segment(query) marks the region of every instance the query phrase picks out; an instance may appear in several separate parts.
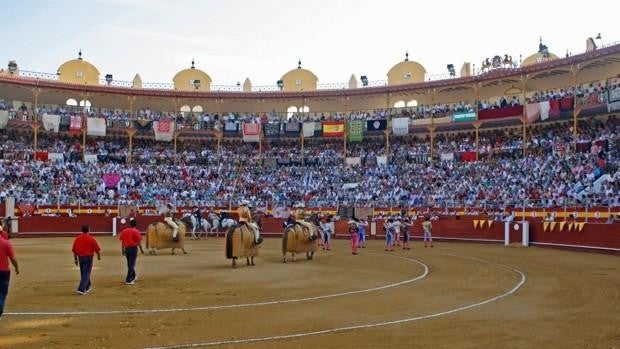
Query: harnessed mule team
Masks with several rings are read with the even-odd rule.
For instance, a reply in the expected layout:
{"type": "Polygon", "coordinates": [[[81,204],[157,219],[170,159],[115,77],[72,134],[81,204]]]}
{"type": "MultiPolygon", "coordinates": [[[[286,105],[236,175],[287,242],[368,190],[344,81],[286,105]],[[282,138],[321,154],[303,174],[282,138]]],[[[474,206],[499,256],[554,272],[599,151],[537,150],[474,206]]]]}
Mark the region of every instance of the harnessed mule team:
{"type": "MultiPolygon", "coordinates": [[[[191,214],[186,214],[180,221],[173,218],[174,210],[169,203],[164,210],[164,222],[150,224],[147,229],[146,242],[149,254],[155,254],[158,249],[172,248],[172,255],[177,247],[187,254],[184,248],[186,226],[191,228],[191,239],[200,238],[200,230],[204,231],[205,239],[210,231],[218,236],[220,227],[226,229],[226,258],[231,259],[233,269],[237,264],[237,259],[245,257],[247,265],[254,265],[254,257],[258,256],[259,246],[263,240],[260,234],[261,224],[260,215],[252,216],[248,207],[249,201],[243,200],[238,208],[239,222],[235,221],[231,218],[224,215],[220,217],[210,212],[208,220],[200,217],[200,211],[197,210],[191,214]]],[[[286,254],[290,253],[294,262],[298,253],[305,253],[307,259],[311,260],[319,245],[319,234],[322,233],[321,224],[317,214],[313,214],[305,221],[304,204],[297,204],[295,212],[289,220],[285,223],[282,244],[282,262],[287,263],[286,254]]]]}

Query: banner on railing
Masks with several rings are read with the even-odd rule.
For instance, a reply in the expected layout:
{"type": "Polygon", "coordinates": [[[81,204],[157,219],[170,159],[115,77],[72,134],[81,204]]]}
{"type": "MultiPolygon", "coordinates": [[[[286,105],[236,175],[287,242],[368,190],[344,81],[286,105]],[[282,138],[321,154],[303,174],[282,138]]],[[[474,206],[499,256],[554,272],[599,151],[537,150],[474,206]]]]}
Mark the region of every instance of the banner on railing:
{"type": "Polygon", "coordinates": [[[361,165],[361,158],[359,157],[347,157],[345,160],[346,165],[349,166],[357,166],[361,165]]]}
{"type": "Polygon", "coordinates": [[[4,110],[0,110],[0,129],[5,129],[8,123],[9,117],[9,115],[8,111],[4,110]]]}
{"type": "Polygon", "coordinates": [[[121,177],[121,175],[117,173],[107,173],[102,176],[102,179],[104,183],[106,188],[115,188],[120,181],[121,177]]]}
{"type": "Polygon", "coordinates": [[[95,154],[86,154],[84,159],[86,163],[97,163],[98,161],[98,156],[95,154]]]}
{"type": "Polygon", "coordinates": [[[525,109],[526,117],[528,123],[532,123],[540,119],[543,121],[549,119],[550,109],[550,105],[549,101],[544,101],[539,103],[530,103],[525,105],[525,109]]]}
{"type": "Polygon", "coordinates": [[[303,137],[306,138],[313,137],[314,135],[315,130],[316,126],[315,127],[315,122],[304,122],[303,124],[303,128],[302,133],[303,131],[303,137]]]}
{"type": "Polygon", "coordinates": [[[43,126],[46,131],[59,132],[60,117],[59,115],[47,114],[47,113],[42,116],[42,120],[43,126]]]}
{"type": "Polygon", "coordinates": [[[467,151],[462,153],[461,158],[462,161],[469,162],[476,161],[476,152],[472,151],[467,151]]]}
{"type": "Polygon", "coordinates": [[[68,132],[70,128],[71,118],[71,116],[67,115],[61,115],[60,117],[59,128],[59,132],[68,132]]]}
{"type": "Polygon", "coordinates": [[[364,121],[362,120],[354,120],[349,122],[348,127],[348,133],[347,137],[349,142],[360,142],[363,140],[364,134],[364,121]]]}
{"type": "Polygon", "coordinates": [[[614,88],[616,89],[612,89],[608,90],[608,112],[611,112],[620,110],[620,88],[614,88]]]}
{"type": "Polygon", "coordinates": [[[407,117],[403,117],[399,118],[393,118],[392,120],[392,124],[393,134],[397,136],[407,135],[409,131],[409,118],[407,117]]]}
{"type": "Polygon", "coordinates": [[[47,161],[48,159],[48,152],[46,151],[39,151],[35,153],[35,160],[43,161],[47,161]]]}
{"type": "Polygon", "coordinates": [[[365,123],[367,123],[367,130],[370,131],[383,131],[387,129],[387,120],[369,120],[365,123]]]}
{"type": "Polygon", "coordinates": [[[97,136],[105,136],[106,134],[106,120],[103,118],[88,117],[87,120],[87,133],[88,135],[97,136]]]}
{"type": "Polygon", "coordinates": [[[153,124],[153,120],[139,119],[134,121],[133,120],[133,125],[137,132],[141,133],[145,133],[149,132],[152,128],[153,124]]]}
{"type": "Polygon", "coordinates": [[[342,137],[344,134],[344,122],[340,121],[323,121],[322,124],[323,136],[326,137],[342,137]]]}
{"type": "Polygon", "coordinates": [[[379,166],[383,166],[387,165],[387,156],[378,156],[376,157],[377,165],[379,166]]]}
{"type": "Polygon", "coordinates": [[[550,118],[551,117],[559,117],[561,113],[560,108],[560,101],[556,99],[553,99],[549,101],[550,108],[549,113],[550,118]]]}
{"type": "Polygon", "coordinates": [[[246,142],[259,142],[260,140],[261,124],[259,123],[243,123],[243,141],[246,142]]]}
{"type": "Polygon", "coordinates": [[[440,157],[441,161],[454,161],[454,153],[442,153],[440,157]]]}
{"type": "Polygon", "coordinates": [[[457,113],[453,114],[452,119],[455,122],[461,122],[474,121],[477,119],[476,114],[475,112],[467,112],[463,113],[457,113]]]}
{"type": "Polygon", "coordinates": [[[174,122],[168,120],[163,121],[155,121],[153,125],[155,136],[156,141],[165,141],[169,142],[172,141],[174,132],[174,122]]]}
{"type": "Polygon", "coordinates": [[[262,126],[263,128],[264,136],[268,138],[270,138],[279,137],[280,131],[280,123],[266,123],[262,126]]]}
{"type": "Polygon", "coordinates": [[[530,103],[525,105],[526,116],[528,123],[532,123],[539,119],[540,117],[540,108],[539,103],[530,103]]]}
{"type": "Polygon", "coordinates": [[[300,123],[298,122],[293,121],[285,123],[285,128],[284,128],[286,136],[299,136],[300,130],[300,123]]]}
{"type": "Polygon", "coordinates": [[[48,153],[48,159],[54,162],[64,162],[64,154],[62,153],[48,153]]]}
{"type": "Polygon", "coordinates": [[[78,133],[81,131],[82,125],[82,116],[71,116],[70,124],[70,128],[69,131],[73,133],[78,133]]]}
{"type": "Polygon", "coordinates": [[[233,121],[229,121],[224,124],[224,132],[229,133],[237,133],[239,130],[239,124],[233,121]]]}

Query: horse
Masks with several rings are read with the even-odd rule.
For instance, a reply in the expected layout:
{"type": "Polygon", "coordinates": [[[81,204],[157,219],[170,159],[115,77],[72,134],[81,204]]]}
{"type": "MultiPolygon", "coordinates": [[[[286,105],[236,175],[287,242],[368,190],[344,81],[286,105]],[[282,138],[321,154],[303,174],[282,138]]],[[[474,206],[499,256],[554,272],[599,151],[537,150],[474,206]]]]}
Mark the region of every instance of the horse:
{"type": "Polygon", "coordinates": [[[184,223],[192,228],[191,239],[195,239],[196,238],[200,239],[200,232],[197,237],[195,233],[197,228],[203,231],[206,239],[211,226],[206,218],[201,219],[201,224],[199,227],[196,216],[192,214],[186,213],[181,220],[184,223]]]}
{"type": "Polygon", "coordinates": [[[230,218],[225,218],[221,220],[220,224],[221,228],[226,229],[228,229],[237,225],[238,223],[234,219],[230,218]]]}
{"type": "MultiPolygon", "coordinates": [[[[246,257],[246,264],[249,266],[254,266],[254,257],[258,257],[258,244],[254,241],[256,241],[254,232],[245,224],[236,224],[233,226],[229,227],[226,236],[226,248],[225,250],[227,259],[232,259],[232,267],[235,268],[237,258],[242,257],[246,257]]],[[[260,220],[255,220],[259,228],[260,230],[260,220]]]]}
{"type": "Polygon", "coordinates": [[[160,249],[171,248],[172,250],[171,254],[175,255],[175,249],[180,248],[185,255],[187,253],[184,248],[184,244],[186,228],[184,223],[177,221],[179,227],[178,234],[179,241],[173,241],[172,236],[173,232],[171,227],[165,223],[161,222],[151,224],[147,227],[146,238],[146,244],[149,254],[156,254],[156,251],[160,249]]]}
{"type": "Polygon", "coordinates": [[[211,211],[208,215],[208,219],[211,221],[211,225],[210,232],[216,234],[216,237],[219,236],[220,222],[220,218],[216,213],[212,212],[211,211]]]}
{"type": "Polygon", "coordinates": [[[284,230],[282,244],[283,263],[287,263],[286,256],[287,252],[292,254],[292,261],[296,261],[296,253],[300,253],[305,252],[307,260],[312,260],[314,254],[317,250],[319,241],[318,237],[318,226],[320,226],[318,215],[314,212],[307,221],[313,225],[312,231],[307,231],[309,230],[299,224],[294,224],[287,226],[284,230]]]}

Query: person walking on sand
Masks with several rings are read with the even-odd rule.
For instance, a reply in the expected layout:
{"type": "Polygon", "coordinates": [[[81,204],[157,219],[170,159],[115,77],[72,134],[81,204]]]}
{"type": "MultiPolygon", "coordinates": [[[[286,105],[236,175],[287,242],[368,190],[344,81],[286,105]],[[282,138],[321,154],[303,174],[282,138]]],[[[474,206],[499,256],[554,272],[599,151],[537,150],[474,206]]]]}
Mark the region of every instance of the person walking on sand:
{"type": "Polygon", "coordinates": [[[72,251],[74,255],[74,262],[77,267],[79,264],[80,272],[80,282],[78,286],[77,293],[81,295],[88,294],[92,289],[91,278],[90,280],[93,263],[93,257],[95,253],[98,260],[101,260],[100,253],[100,248],[97,242],[89,233],[89,225],[83,225],[81,234],[75,238],[73,245],[72,251]]]}

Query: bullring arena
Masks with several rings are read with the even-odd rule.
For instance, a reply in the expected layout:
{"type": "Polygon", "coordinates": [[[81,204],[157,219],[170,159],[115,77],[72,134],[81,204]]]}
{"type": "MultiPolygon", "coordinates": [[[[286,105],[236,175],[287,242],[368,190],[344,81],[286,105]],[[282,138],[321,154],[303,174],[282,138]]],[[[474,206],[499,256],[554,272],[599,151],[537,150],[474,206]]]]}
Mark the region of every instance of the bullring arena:
{"type": "Polygon", "coordinates": [[[549,347],[612,348],[619,342],[617,314],[620,309],[617,297],[620,275],[616,256],[535,248],[522,248],[483,244],[437,243],[435,249],[424,248],[417,241],[411,251],[384,252],[380,241],[373,241],[356,257],[349,253],[345,241],[339,239],[330,252],[320,252],[314,260],[283,264],[280,260],[279,239],[266,239],[255,267],[242,266],[233,271],[223,257],[223,238],[190,242],[187,255],[143,256],[137,269],[140,280],[130,288],[122,283],[124,263],[115,238],[101,237],[103,256],[94,271],[94,291],[85,299],[72,293],[77,272],[68,252],[72,241],[65,238],[14,239],[24,269],[11,291],[8,313],[3,320],[0,345],[7,348],[68,348],[82,346],[94,348],[186,348],[229,344],[233,347],[279,348],[302,347],[339,347],[450,348],[503,347],[506,342],[515,348],[549,347]]]}
{"type": "Polygon", "coordinates": [[[131,81],[117,80],[87,60],[88,50],[61,64],[55,73],[31,72],[12,59],[0,73],[0,217],[10,240],[0,240],[1,257],[12,244],[20,271],[0,269],[0,297],[8,293],[0,321],[0,348],[314,348],[620,348],[620,120],[620,43],[603,43],[600,35],[586,38],[583,51],[557,56],[542,37],[532,40],[532,53],[521,58],[498,52],[458,66],[447,64],[448,74],[432,74],[407,51],[386,72],[384,81],[353,74],[347,83],[325,84],[298,58],[273,85],[256,85],[248,78],[233,85],[216,85],[201,58],[192,59],[166,83],[143,82],[138,72],[131,81]],[[136,278],[128,274],[118,235],[134,223],[143,237],[142,247],[166,247],[137,257],[136,278]],[[101,247],[101,260],[94,260],[92,287],[75,286],[93,251],[72,255],[72,244],[81,229],[89,230],[101,247]],[[299,248],[295,261],[290,255],[284,264],[282,250],[299,248]],[[173,240],[175,224],[182,225],[180,241],[173,240]],[[310,259],[303,248],[316,250],[310,259]],[[248,266],[245,255],[257,256],[248,266]]]}

